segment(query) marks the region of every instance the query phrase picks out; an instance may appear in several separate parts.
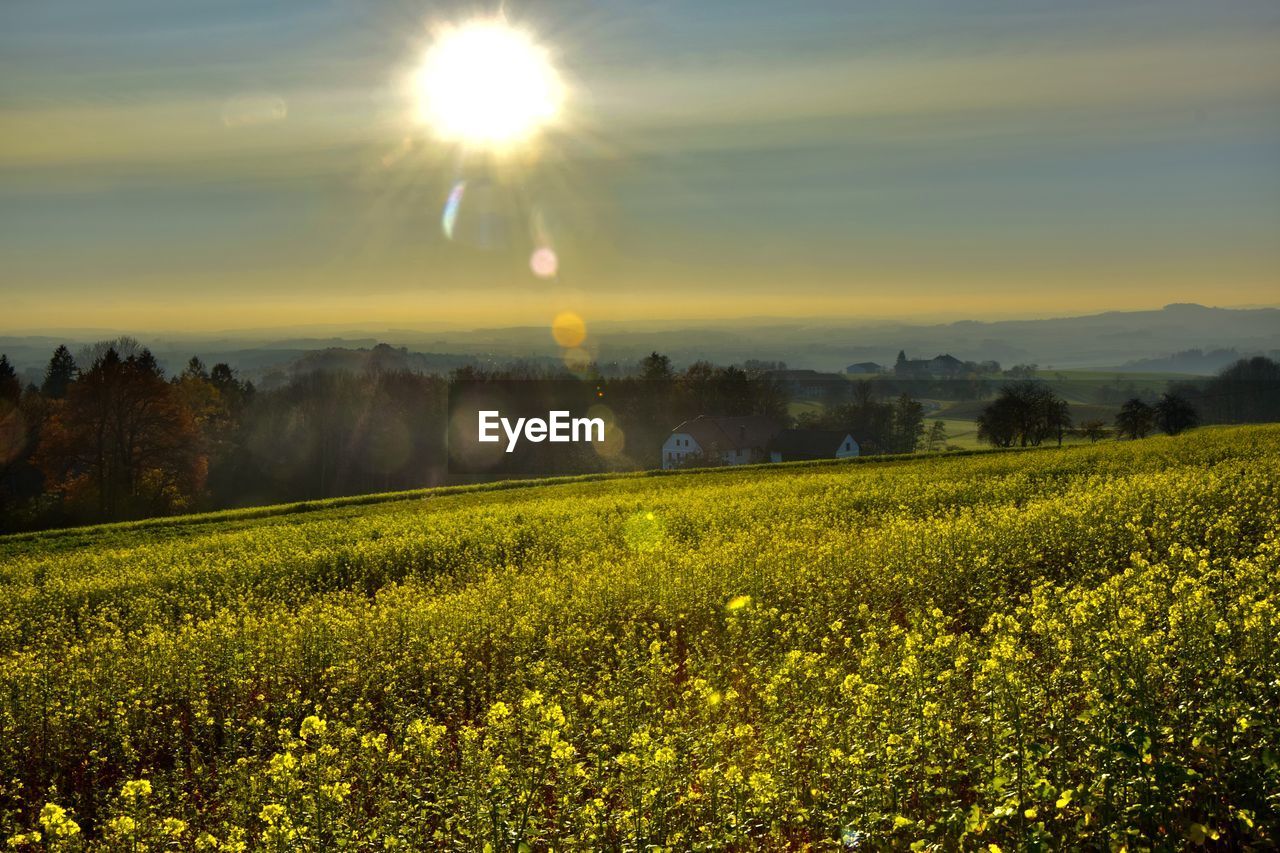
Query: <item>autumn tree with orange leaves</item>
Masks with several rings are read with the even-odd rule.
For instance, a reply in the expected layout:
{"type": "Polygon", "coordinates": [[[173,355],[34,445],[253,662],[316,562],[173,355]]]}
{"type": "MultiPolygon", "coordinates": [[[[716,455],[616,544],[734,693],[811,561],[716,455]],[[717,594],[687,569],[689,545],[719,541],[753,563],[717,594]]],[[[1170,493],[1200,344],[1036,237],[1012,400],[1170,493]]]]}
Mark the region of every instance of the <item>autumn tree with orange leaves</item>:
{"type": "Polygon", "coordinates": [[[203,488],[207,466],[192,413],[163,374],[152,354],[146,350],[122,359],[113,347],[105,352],[70,386],[66,399],[55,404],[36,457],[51,491],[60,492],[76,513],[88,518],[108,519],[174,512],[190,508],[203,488]]]}

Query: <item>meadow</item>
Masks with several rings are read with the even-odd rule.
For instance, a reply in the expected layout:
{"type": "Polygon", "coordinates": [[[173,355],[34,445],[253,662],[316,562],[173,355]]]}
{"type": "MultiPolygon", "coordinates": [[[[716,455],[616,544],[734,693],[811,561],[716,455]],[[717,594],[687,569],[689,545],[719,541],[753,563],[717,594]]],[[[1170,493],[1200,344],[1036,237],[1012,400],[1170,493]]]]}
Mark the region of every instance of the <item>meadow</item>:
{"type": "Polygon", "coordinates": [[[1063,849],[1274,848],[1280,829],[1280,426],[1201,429],[1178,437],[1023,451],[593,478],[515,487],[443,490],[0,539],[0,837],[14,850],[132,850],[1063,849]]]}

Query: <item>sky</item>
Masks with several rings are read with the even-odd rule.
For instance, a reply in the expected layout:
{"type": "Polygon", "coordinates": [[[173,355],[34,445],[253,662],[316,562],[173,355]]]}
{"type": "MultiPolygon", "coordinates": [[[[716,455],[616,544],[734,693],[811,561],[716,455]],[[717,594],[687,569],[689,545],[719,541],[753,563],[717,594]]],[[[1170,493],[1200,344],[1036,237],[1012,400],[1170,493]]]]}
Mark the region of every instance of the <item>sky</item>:
{"type": "Polygon", "coordinates": [[[1268,2],[1092,0],[898,0],[770,0],[507,0],[502,13],[547,48],[567,86],[561,122],[515,155],[496,159],[443,142],[418,123],[410,80],[438,26],[496,12],[498,5],[360,0],[6,0],[0,7],[0,331],[90,328],[204,330],[335,324],[395,327],[537,325],[567,310],[592,320],[818,316],[841,319],[1045,316],[1150,308],[1177,301],[1229,306],[1280,305],[1280,4],[1268,2]],[[555,250],[557,275],[535,276],[529,258],[539,246],[555,250]],[[441,215],[459,182],[464,187],[450,234],[441,215]]]}

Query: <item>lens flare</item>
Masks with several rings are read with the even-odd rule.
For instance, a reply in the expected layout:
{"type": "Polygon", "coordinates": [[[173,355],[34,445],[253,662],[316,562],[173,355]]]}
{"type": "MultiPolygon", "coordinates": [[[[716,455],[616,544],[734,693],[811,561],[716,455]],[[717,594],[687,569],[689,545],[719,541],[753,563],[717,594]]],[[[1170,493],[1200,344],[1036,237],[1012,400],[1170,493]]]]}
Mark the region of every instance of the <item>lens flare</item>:
{"type": "Polygon", "coordinates": [[[552,325],[552,335],[559,346],[566,349],[578,348],[585,340],[587,334],[585,322],[579,315],[573,312],[566,311],[558,314],[554,319],[552,325]]]}
{"type": "Polygon", "coordinates": [[[452,188],[445,202],[442,215],[442,229],[447,239],[453,240],[457,221],[466,187],[466,181],[459,181],[452,188]]]}
{"type": "Polygon", "coordinates": [[[569,371],[577,375],[585,377],[588,373],[592,362],[592,354],[584,349],[576,347],[565,350],[562,354],[562,362],[569,371]]]}
{"type": "Polygon", "coordinates": [[[530,258],[530,268],[537,277],[547,279],[555,277],[558,271],[558,257],[552,248],[546,246],[535,249],[530,258]]]}
{"type": "Polygon", "coordinates": [[[632,514],[624,523],[622,533],[624,541],[631,550],[646,552],[660,549],[664,543],[666,535],[665,525],[661,517],[653,511],[643,511],[632,514]]]}
{"type": "Polygon", "coordinates": [[[593,446],[598,454],[605,459],[617,461],[622,460],[626,445],[626,439],[625,434],[621,428],[615,424],[606,424],[604,435],[604,441],[596,443],[593,446]]]}

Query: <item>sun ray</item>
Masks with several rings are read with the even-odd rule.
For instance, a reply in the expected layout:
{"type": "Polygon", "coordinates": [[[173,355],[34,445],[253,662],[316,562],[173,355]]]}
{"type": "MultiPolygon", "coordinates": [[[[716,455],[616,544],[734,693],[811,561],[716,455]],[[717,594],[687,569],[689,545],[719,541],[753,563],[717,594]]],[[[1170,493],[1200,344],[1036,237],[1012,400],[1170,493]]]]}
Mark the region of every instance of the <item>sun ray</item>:
{"type": "Polygon", "coordinates": [[[554,123],[559,117],[565,94],[564,86],[546,50],[527,33],[510,25],[503,18],[481,18],[441,29],[414,78],[418,120],[446,141],[491,149],[503,149],[522,143],[554,123]]]}

